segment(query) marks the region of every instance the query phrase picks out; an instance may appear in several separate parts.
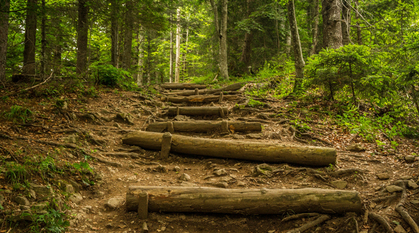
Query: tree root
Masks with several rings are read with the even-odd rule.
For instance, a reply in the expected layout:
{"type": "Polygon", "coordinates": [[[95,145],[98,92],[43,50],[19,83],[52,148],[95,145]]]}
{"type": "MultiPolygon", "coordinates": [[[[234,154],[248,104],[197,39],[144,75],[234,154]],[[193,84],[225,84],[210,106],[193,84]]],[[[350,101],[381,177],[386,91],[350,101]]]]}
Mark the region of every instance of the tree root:
{"type": "Polygon", "coordinates": [[[314,217],[320,215],[319,213],[302,213],[300,214],[296,214],[285,218],[280,221],[283,222],[284,222],[297,219],[308,217],[314,217]]]}
{"type": "Polygon", "coordinates": [[[359,233],[359,229],[358,222],[355,218],[356,217],[352,217],[348,219],[347,220],[348,223],[351,219],[352,220],[354,221],[356,233],[359,233]]]}
{"type": "Polygon", "coordinates": [[[369,218],[370,218],[374,220],[384,227],[387,233],[394,233],[394,232],[389,223],[385,218],[377,214],[373,213],[370,213],[368,214],[369,218]]]}
{"type": "Polygon", "coordinates": [[[306,230],[315,226],[322,223],[323,222],[331,218],[330,217],[329,215],[321,215],[320,217],[315,220],[303,225],[303,226],[300,227],[287,232],[288,233],[298,233],[306,231],[306,230]]]}
{"type": "Polygon", "coordinates": [[[390,200],[397,197],[397,194],[395,193],[389,196],[381,197],[380,197],[373,199],[370,201],[376,202],[380,202],[390,200]]]}
{"type": "Polygon", "coordinates": [[[400,201],[399,202],[396,206],[395,210],[401,215],[404,221],[406,221],[415,233],[419,233],[419,228],[417,224],[408,213],[403,206],[405,204],[407,196],[406,192],[406,188],[404,180],[396,183],[401,183],[403,189],[400,201]]]}

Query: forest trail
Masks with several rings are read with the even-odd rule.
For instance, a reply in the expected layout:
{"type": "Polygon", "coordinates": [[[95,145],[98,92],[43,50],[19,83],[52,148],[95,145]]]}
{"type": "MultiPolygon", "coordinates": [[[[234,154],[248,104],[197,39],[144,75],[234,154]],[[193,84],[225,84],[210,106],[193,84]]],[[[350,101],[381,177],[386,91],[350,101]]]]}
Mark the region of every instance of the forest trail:
{"type": "MultiPolygon", "coordinates": [[[[248,215],[193,213],[168,213],[150,212],[146,220],[140,219],[135,211],[128,212],[126,208],[126,195],[130,186],[216,187],[222,189],[299,189],[306,188],[339,189],[359,192],[363,207],[362,213],[333,214],[322,218],[323,223],[304,232],[353,232],[356,224],[363,233],[374,227],[376,232],[383,232],[384,228],[368,217],[368,213],[375,213],[386,217],[393,229],[398,221],[404,229],[410,229],[394,209],[402,198],[405,202],[404,206],[415,221],[419,223],[418,172],[419,160],[406,161],[405,156],[416,150],[411,141],[404,138],[397,151],[381,151],[375,144],[362,142],[361,138],[347,133],[338,126],[316,116],[316,112],[308,112],[305,107],[296,107],[291,100],[253,99],[259,106],[249,105],[249,99],[237,90],[226,90],[206,96],[194,87],[191,91],[183,90],[184,95],[160,89],[161,94],[120,91],[101,92],[99,98],[86,98],[83,102],[78,100],[77,95],[67,94],[65,104],[57,108],[53,103],[46,106],[37,105],[39,118],[28,124],[5,124],[0,127],[0,132],[3,138],[0,144],[0,150],[15,151],[19,148],[24,151],[36,151],[44,153],[52,149],[56,150],[56,161],[81,164],[86,156],[94,159],[88,161],[94,172],[86,179],[79,173],[67,173],[63,180],[73,180],[72,184],[79,194],[73,195],[70,202],[72,217],[68,232],[144,232],[145,227],[151,232],[263,232],[275,233],[286,232],[318,219],[320,215],[312,214],[295,219],[283,219],[294,213],[288,212],[275,215],[248,215]],[[123,144],[122,140],[128,133],[146,129],[157,132],[172,131],[173,135],[178,134],[195,138],[218,139],[229,141],[257,142],[291,146],[315,146],[336,148],[337,160],[335,165],[315,167],[283,163],[266,163],[255,161],[180,154],[170,152],[167,158],[162,158],[159,151],[123,144]],[[201,107],[216,108],[215,114],[187,115],[182,113],[186,107],[201,107]],[[299,112],[298,120],[309,126],[309,131],[301,132],[290,112],[299,112]],[[405,194],[389,189],[398,181],[408,184],[405,194]],[[222,126],[225,121],[232,122],[249,123],[248,127],[231,124],[227,129],[222,126]],[[201,128],[209,128],[202,133],[201,128]],[[246,130],[251,126],[252,131],[246,130]],[[208,101],[203,97],[210,97],[208,101]]],[[[5,209],[19,207],[10,199],[21,191],[12,188],[0,178],[0,185],[13,191],[5,194],[5,209]]],[[[33,177],[32,182],[47,185],[38,177],[33,177]]],[[[49,183],[58,187],[57,180],[52,176],[49,183]]],[[[248,84],[243,88],[256,88],[248,84]]]]}

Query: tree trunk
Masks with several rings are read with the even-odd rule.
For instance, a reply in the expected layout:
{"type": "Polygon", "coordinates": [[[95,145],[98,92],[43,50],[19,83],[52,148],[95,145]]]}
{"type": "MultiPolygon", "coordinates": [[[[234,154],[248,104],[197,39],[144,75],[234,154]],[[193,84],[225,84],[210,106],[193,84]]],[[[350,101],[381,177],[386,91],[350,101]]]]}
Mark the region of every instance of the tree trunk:
{"type": "Polygon", "coordinates": [[[318,34],[319,16],[319,0],[314,0],[313,3],[314,4],[313,8],[313,23],[312,28],[313,32],[312,36],[313,40],[312,46],[310,52],[310,56],[316,53],[317,46],[318,40],[318,34]]]}
{"type": "Polygon", "coordinates": [[[235,95],[226,95],[222,97],[218,95],[193,95],[189,96],[182,96],[178,97],[170,96],[163,97],[162,96],[161,101],[176,103],[205,103],[218,102],[224,100],[235,100],[239,98],[239,96],[235,95]]]}
{"type": "Polygon", "coordinates": [[[6,79],[6,64],[7,56],[8,32],[9,24],[8,20],[9,18],[10,0],[0,0],[2,3],[0,6],[0,82],[4,82],[6,79]]]}
{"type": "Polygon", "coordinates": [[[151,40],[150,31],[148,31],[147,40],[147,70],[146,81],[146,85],[149,85],[151,80],[151,40]]]}
{"type": "Polygon", "coordinates": [[[342,34],[341,19],[342,5],[341,0],[323,0],[322,3],[323,27],[323,46],[326,47],[336,49],[342,47],[342,34]]]}
{"type": "Polygon", "coordinates": [[[143,30],[141,25],[139,28],[139,31],[137,35],[137,45],[138,58],[137,69],[137,86],[139,86],[139,87],[143,85],[143,61],[144,53],[142,45],[144,36],[143,35],[143,30]]]}
{"type": "Polygon", "coordinates": [[[119,4],[118,0],[112,0],[110,1],[111,5],[111,63],[114,67],[118,68],[118,36],[119,26],[118,22],[119,14],[119,4]]]}
{"type": "Polygon", "coordinates": [[[291,45],[292,47],[291,37],[290,33],[289,20],[287,20],[288,22],[284,25],[285,27],[285,34],[286,32],[285,41],[286,46],[285,49],[285,53],[288,55],[286,56],[291,56],[291,45]]]}
{"type": "Polygon", "coordinates": [[[180,23],[180,8],[178,8],[177,11],[177,20],[176,39],[176,50],[175,69],[175,83],[179,83],[180,75],[180,42],[181,38],[180,31],[181,28],[180,23]]]}
{"type": "Polygon", "coordinates": [[[218,60],[219,58],[218,63],[219,71],[221,70],[220,55],[221,38],[220,37],[220,29],[218,13],[218,7],[217,2],[214,2],[214,0],[210,0],[211,5],[213,10],[214,16],[214,22],[216,33],[215,32],[217,43],[219,47],[218,54],[219,52],[218,60]]]}
{"type": "Polygon", "coordinates": [[[77,74],[84,76],[86,76],[87,70],[87,57],[88,35],[88,10],[89,12],[88,0],[78,0],[78,13],[77,36],[77,65],[76,70],[77,74]]]}
{"type": "MultiPolygon", "coordinates": [[[[182,79],[184,80],[187,75],[187,58],[186,56],[188,52],[188,48],[189,32],[189,26],[187,23],[186,27],[186,31],[185,46],[185,53],[183,55],[183,75],[182,79]]],[[[189,24],[189,20],[190,16],[187,17],[187,21],[189,24]]]]}
{"type": "Polygon", "coordinates": [[[169,68],[169,82],[172,83],[173,81],[173,59],[174,55],[173,50],[173,38],[172,21],[172,15],[170,12],[170,56],[169,63],[170,61],[169,68]]]}
{"type": "Polygon", "coordinates": [[[360,213],[363,207],[359,192],[353,191],[310,188],[300,189],[227,189],[203,187],[186,187],[174,186],[170,187],[154,186],[130,186],[126,196],[126,203],[127,211],[136,211],[147,207],[149,211],[161,212],[192,212],[238,214],[284,214],[291,210],[294,213],[304,213],[313,212],[335,214],[339,213],[354,212],[360,213]],[[148,206],[139,206],[140,202],[139,197],[141,193],[148,193],[148,206]]]}
{"type": "Polygon", "coordinates": [[[168,130],[168,125],[173,123],[173,130],[176,132],[195,132],[199,133],[202,132],[225,131],[228,129],[237,132],[255,131],[262,132],[262,127],[261,123],[257,122],[226,121],[226,126],[224,130],[223,121],[204,121],[184,121],[164,122],[160,122],[149,124],[145,131],[156,132],[160,133],[168,130]]]}
{"type": "MultiPolygon", "coordinates": [[[[181,91],[166,93],[164,94],[171,95],[185,96],[196,95],[215,94],[225,93],[223,94],[225,94],[229,92],[236,91],[243,87],[246,84],[244,83],[235,83],[222,88],[207,90],[209,89],[199,90],[198,92],[195,90],[191,90],[181,91]]],[[[236,92],[232,94],[238,94],[241,92],[236,92]]],[[[183,85],[179,87],[185,87],[183,85]]]]}
{"type": "Polygon", "coordinates": [[[167,113],[167,115],[186,115],[191,116],[189,115],[200,116],[209,116],[214,115],[223,117],[224,114],[224,116],[228,115],[228,108],[226,107],[220,108],[222,107],[169,107],[167,113]]]}
{"type": "Polygon", "coordinates": [[[37,18],[37,0],[27,0],[27,13],[26,17],[25,36],[24,58],[23,65],[23,74],[35,75],[36,71],[36,63],[35,59],[36,45],[36,40],[37,18]]]}
{"type": "Polygon", "coordinates": [[[125,23],[124,44],[124,59],[123,65],[126,70],[130,70],[131,68],[132,48],[133,28],[134,16],[134,4],[132,0],[128,0],[126,3],[126,7],[127,9],[125,17],[125,23]]]}
{"type": "Polygon", "coordinates": [[[42,10],[41,29],[41,75],[42,79],[44,79],[46,70],[46,28],[46,11],[45,0],[42,0],[42,10]]]}
{"type": "Polygon", "coordinates": [[[342,11],[342,44],[345,45],[351,43],[350,34],[351,15],[351,0],[345,0],[344,2],[343,0],[342,11]]]}
{"type": "MultiPolygon", "coordinates": [[[[328,166],[336,163],[336,150],[331,148],[300,146],[288,146],[275,143],[268,143],[245,141],[218,139],[197,138],[172,134],[171,152],[200,156],[207,156],[225,158],[259,161],[277,163],[287,163],[298,164],[308,166],[328,166]]],[[[154,150],[161,150],[163,133],[158,133],[142,131],[137,131],[125,135],[122,140],[123,144],[140,146],[142,148],[154,150]]]]}
{"type": "MultiPolygon", "coordinates": [[[[243,64],[242,71],[243,73],[250,72],[249,66],[251,66],[251,56],[252,46],[251,48],[253,36],[252,31],[246,32],[248,31],[245,32],[244,45],[242,50],[242,54],[239,63],[242,64],[243,64]]],[[[251,5],[253,1],[254,0],[247,0],[247,7],[246,18],[248,18],[250,16],[252,9],[251,5]]]]}
{"type": "Polygon", "coordinates": [[[228,53],[227,46],[227,37],[228,7],[228,0],[222,0],[222,14],[221,25],[220,30],[221,28],[220,35],[220,76],[227,80],[229,80],[228,69],[228,60],[227,51],[228,53]]]}
{"type": "Polygon", "coordinates": [[[301,89],[302,82],[304,77],[303,73],[305,64],[302,52],[301,44],[298,29],[295,13],[295,11],[294,0],[290,0],[287,5],[288,9],[288,19],[289,21],[291,34],[293,42],[293,47],[295,62],[295,80],[294,84],[293,93],[298,93],[301,89]]]}
{"type": "Polygon", "coordinates": [[[198,88],[199,89],[203,89],[207,87],[207,85],[198,84],[184,83],[163,83],[165,84],[160,84],[161,88],[168,89],[194,89],[198,88]]]}
{"type": "Polygon", "coordinates": [[[362,37],[360,24],[359,22],[361,17],[360,16],[359,12],[360,8],[359,9],[359,4],[358,0],[353,1],[355,2],[356,6],[356,14],[355,16],[357,23],[356,22],[357,28],[357,43],[360,45],[362,45],[363,41],[362,43],[362,37]]]}

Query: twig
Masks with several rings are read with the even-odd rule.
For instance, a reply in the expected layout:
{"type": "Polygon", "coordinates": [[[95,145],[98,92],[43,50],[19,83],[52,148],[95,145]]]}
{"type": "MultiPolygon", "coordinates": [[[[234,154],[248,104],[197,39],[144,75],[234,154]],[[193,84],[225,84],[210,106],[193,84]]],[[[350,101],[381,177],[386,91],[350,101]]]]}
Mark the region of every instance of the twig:
{"type": "Polygon", "coordinates": [[[373,213],[370,213],[368,214],[369,218],[370,218],[376,221],[385,228],[386,232],[389,233],[394,233],[394,232],[387,220],[383,217],[377,214],[373,213]]]}
{"type": "Polygon", "coordinates": [[[44,84],[50,80],[52,78],[54,71],[53,71],[47,79],[40,83],[31,87],[23,89],[23,90],[16,91],[5,95],[1,96],[0,97],[1,98],[8,96],[13,96],[21,93],[35,88],[44,84]]]}
{"type": "Polygon", "coordinates": [[[288,233],[298,233],[303,232],[308,229],[322,223],[323,222],[331,218],[330,217],[329,215],[321,215],[320,217],[313,221],[303,225],[303,226],[300,227],[287,232],[288,233]]]}
{"type": "Polygon", "coordinates": [[[308,217],[312,217],[317,216],[320,214],[318,213],[303,213],[299,214],[296,214],[285,218],[280,221],[283,222],[284,222],[297,219],[308,217]]]}

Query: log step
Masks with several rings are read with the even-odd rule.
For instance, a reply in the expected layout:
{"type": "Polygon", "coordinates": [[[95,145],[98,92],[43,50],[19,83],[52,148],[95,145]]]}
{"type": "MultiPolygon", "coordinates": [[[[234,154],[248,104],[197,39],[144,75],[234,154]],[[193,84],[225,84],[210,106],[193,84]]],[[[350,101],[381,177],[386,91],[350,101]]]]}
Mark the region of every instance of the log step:
{"type": "Polygon", "coordinates": [[[223,117],[227,115],[228,115],[228,108],[224,107],[174,107],[169,107],[168,110],[167,114],[170,115],[188,115],[188,116],[192,115],[196,116],[217,115],[223,117]]]}
{"type": "Polygon", "coordinates": [[[181,97],[175,96],[167,96],[161,97],[161,101],[176,103],[202,103],[221,102],[227,100],[235,100],[239,98],[239,96],[235,95],[192,95],[190,96],[179,96],[181,97]]]}
{"type": "MultiPolygon", "coordinates": [[[[330,148],[303,146],[297,146],[281,145],[277,143],[266,143],[245,141],[233,140],[228,140],[197,138],[173,134],[171,144],[171,151],[184,154],[227,158],[248,160],[268,162],[279,163],[288,163],[312,166],[328,166],[336,163],[336,149],[330,148]]],[[[124,144],[132,145],[136,145],[146,149],[161,150],[162,146],[162,140],[163,134],[159,133],[143,131],[137,131],[126,134],[122,140],[124,144]]]]}
{"type": "Polygon", "coordinates": [[[237,94],[242,93],[237,91],[238,90],[246,84],[244,83],[234,83],[236,84],[229,85],[225,87],[217,89],[194,90],[180,91],[173,92],[167,93],[165,94],[169,95],[188,96],[193,95],[216,94],[224,93],[225,94],[237,94]]]}
{"type": "Polygon", "coordinates": [[[196,89],[196,88],[200,89],[204,89],[208,86],[206,85],[197,84],[189,83],[163,83],[165,84],[161,84],[160,87],[166,89],[196,89]]]}
{"type": "Polygon", "coordinates": [[[262,127],[261,123],[255,122],[226,121],[176,121],[172,122],[168,122],[160,122],[149,124],[146,129],[146,131],[155,132],[160,132],[167,131],[171,132],[171,133],[176,132],[198,132],[196,133],[205,132],[219,131],[224,132],[235,131],[239,132],[254,131],[262,132],[262,127]],[[169,130],[173,128],[173,131],[169,130]]]}
{"type": "Polygon", "coordinates": [[[281,214],[289,212],[296,213],[316,212],[321,213],[330,213],[361,212],[362,204],[359,193],[355,191],[323,189],[310,188],[304,189],[229,189],[202,187],[176,187],[148,186],[130,186],[126,196],[126,207],[127,211],[138,211],[144,217],[146,211],[161,212],[190,212],[213,213],[238,214],[281,214]]]}

